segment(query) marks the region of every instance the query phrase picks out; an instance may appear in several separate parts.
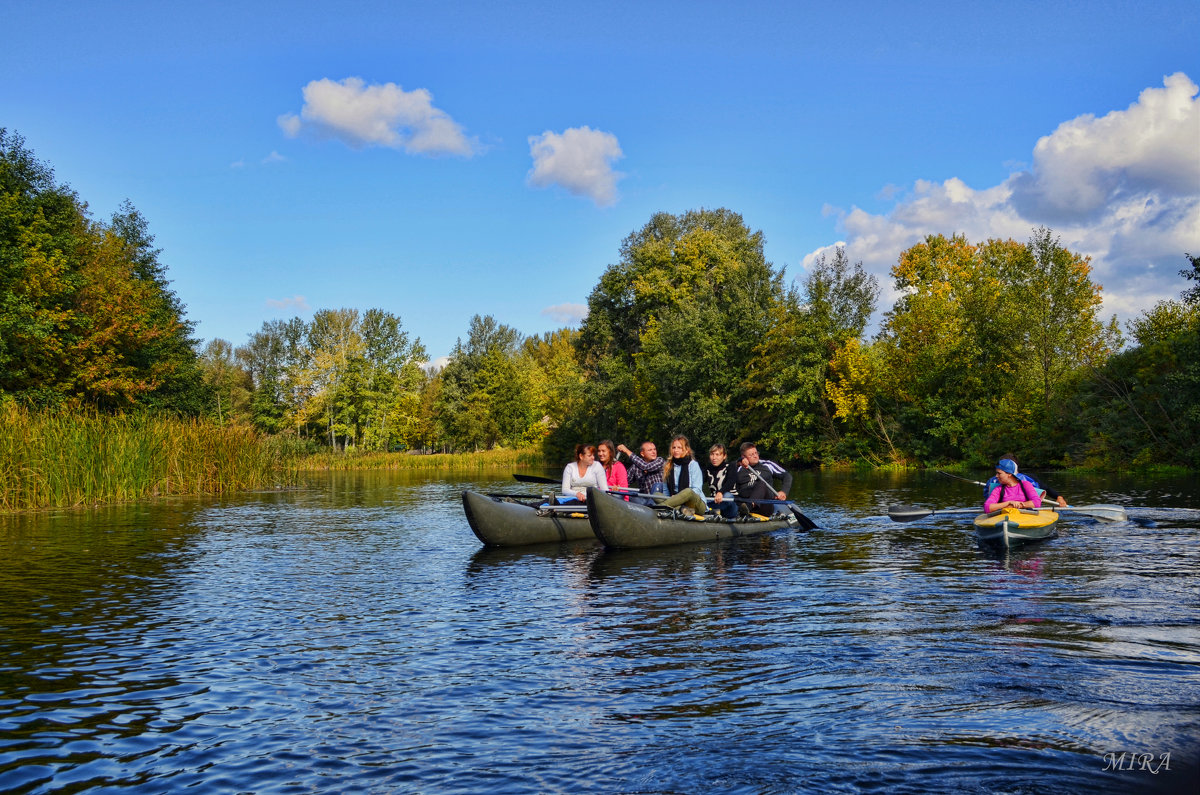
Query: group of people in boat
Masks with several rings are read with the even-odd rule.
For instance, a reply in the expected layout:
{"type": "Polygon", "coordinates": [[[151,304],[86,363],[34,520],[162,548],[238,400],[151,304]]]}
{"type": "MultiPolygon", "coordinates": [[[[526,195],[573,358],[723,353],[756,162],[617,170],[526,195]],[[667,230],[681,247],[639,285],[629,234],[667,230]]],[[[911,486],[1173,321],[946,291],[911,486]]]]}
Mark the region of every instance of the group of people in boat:
{"type": "Polygon", "coordinates": [[[713,444],[709,451],[709,464],[699,464],[686,435],[677,435],[670,441],[669,458],[660,458],[654,441],[644,441],[636,453],[625,445],[605,440],[596,445],[578,444],[575,450],[575,459],[563,469],[562,494],[580,502],[586,501],[586,488],[593,487],[603,491],[627,490],[626,499],[645,504],[677,509],[685,516],[704,515],[710,508],[710,496],[713,510],[728,520],[752,513],[768,516],[784,506],[793,476],[777,463],[761,458],[755,443],[747,442],[738,447],[738,460],[731,461],[725,444],[713,444]],[[622,455],[629,460],[628,468],[620,460],[622,455]]]}
{"type": "Polygon", "coordinates": [[[1010,454],[1000,459],[997,464],[995,474],[985,486],[984,512],[988,513],[1009,507],[1032,509],[1041,508],[1043,495],[1053,501],[1060,507],[1067,507],[1068,503],[1065,497],[1026,474],[1020,473],[1015,456],[1010,454]]]}
{"type": "MultiPolygon", "coordinates": [[[[671,439],[669,459],[660,458],[654,441],[644,441],[636,453],[626,446],[606,439],[597,445],[579,444],[575,450],[575,460],[564,467],[561,493],[574,501],[585,502],[587,488],[628,492],[624,498],[645,504],[678,509],[686,516],[703,515],[710,507],[724,518],[731,519],[752,513],[768,516],[781,509],[793,480],[792,475],[777,463],[760,457],[755,442],[745,442],[739,448],[737,462],[729,460],[726,446],[717,442],[709,449],[709,463],[703,466],[697,461],[687,436],[678,435],[671,439]],[[623,455],[630,461],[627,468],[619,459],[623,455]]],[[[998,460],[994,476],[985,485],[984,511],[989,513],[1007,507],[1039,509],[1044,496],[1061,507],[1069,506],[1065,497],[1027,474],[1020,473],[1016,457],[1010,454],[998,460]]]]}

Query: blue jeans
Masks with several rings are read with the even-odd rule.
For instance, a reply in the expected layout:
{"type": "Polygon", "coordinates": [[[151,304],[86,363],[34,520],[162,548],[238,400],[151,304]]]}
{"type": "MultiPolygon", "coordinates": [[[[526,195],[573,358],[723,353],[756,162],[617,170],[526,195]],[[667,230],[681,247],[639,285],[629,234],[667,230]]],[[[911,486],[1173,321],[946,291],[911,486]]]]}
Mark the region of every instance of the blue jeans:
{"type": "Polygon", "coordinates": [[[719,512],[721,516],[727,519],[736,519],[738,516],[738,507],[731,497],[723,497],[721,504],[714,503],[713,507],[719,512]]]}

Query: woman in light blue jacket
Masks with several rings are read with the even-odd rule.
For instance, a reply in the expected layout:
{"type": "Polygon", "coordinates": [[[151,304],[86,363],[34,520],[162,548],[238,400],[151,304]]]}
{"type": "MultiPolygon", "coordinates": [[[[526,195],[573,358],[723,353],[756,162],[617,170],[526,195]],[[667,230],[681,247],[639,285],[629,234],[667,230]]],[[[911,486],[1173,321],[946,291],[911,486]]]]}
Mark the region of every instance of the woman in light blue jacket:
{"type": "Polygon", "coordinates": [[[666,507],[682,507],[682,513],[689,516],[703,514],[707,508],[703,491],[704,477],[699,465],[694,459],[689,441],[686,436],[678,435],[672,439],[670,447],[670,458],[666,464],[663,475],[670,497],[660,504],[666,507]]]}

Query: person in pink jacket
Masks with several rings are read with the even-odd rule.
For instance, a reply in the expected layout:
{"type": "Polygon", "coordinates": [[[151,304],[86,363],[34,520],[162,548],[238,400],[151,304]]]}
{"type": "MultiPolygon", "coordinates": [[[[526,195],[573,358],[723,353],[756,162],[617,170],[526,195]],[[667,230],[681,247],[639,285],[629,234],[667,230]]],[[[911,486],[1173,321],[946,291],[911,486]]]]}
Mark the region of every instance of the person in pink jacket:
{"type": "Polygon", "coordinates": [[[1010,507],[1038,509],[1041,503],[1041,498],[1037,489],[1027,481],[1016,477],[1017,464],[1009,458],[1001,458],[996,466],[996,477],[999,483],[987,496],[984,503],[984,511],[989,513],[995,510],[1010,507]]]}
{"type": "Polygon", "coordinates": [[[605,470],[607,484],[610,489],[617,488],[628,488],[628,480],[626,468],[617,458],[617,452],[614,443],[610,440],[603,440],[597,447],[597,460],[605,470]]]}

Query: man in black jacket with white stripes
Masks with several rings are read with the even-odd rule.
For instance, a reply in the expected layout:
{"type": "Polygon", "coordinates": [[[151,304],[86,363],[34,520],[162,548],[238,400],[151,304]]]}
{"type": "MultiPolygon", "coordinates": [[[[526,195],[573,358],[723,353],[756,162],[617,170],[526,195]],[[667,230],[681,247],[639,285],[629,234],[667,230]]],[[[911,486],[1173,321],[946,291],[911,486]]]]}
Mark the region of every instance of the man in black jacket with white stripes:
{"type": "MultiPolygon", "coordinates": [[[[740,458],[736,478],[738,497],[743,500],[786,500],[788,491],[792,486],[793,476],[774,461],[760,459],[755,442],[746,442],[739,447],[740,458]],[[774,482],[777,477],[780,481],[780,488],[776,490],[774,482]]],[[[784,506],[752,502],[744,503],[750,512],[768,516],[784,506]]]]}

